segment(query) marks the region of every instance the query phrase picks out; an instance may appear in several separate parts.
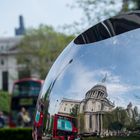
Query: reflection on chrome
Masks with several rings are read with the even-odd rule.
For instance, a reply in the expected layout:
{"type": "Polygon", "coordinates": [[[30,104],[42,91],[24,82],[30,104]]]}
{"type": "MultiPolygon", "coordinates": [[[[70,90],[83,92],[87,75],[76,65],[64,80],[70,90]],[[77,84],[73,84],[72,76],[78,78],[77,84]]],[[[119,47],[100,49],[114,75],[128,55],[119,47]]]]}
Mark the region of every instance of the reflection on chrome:
{"type": "Polygon", "coordinates": [[[33,135],[34,139],[49,139],[70,140],[79,139],[86,136],[94,137],[95,136],[105,137],[110,136],[126,136],[129,138],[139,134],[140,130],[140,77],[140,54],[139,56],[140,48],[140,12],[134,12],[132,13],[128,13],[114,17],[103,22],[104,24],[99,23],[78,36],[75,40],[70,43],[58,58],[52,67],[45,81],[45,83],[40,93],[38,100],[35,118],[33,135]],[[101,26],[105,24],[105,27],[101,26]]]}

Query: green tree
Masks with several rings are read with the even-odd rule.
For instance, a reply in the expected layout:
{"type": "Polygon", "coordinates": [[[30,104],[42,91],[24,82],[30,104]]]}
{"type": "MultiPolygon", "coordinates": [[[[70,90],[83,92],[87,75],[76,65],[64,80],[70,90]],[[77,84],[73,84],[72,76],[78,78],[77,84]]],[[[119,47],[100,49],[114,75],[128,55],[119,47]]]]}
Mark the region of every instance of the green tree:
{"type": "Polygon", "coordinates": [[[140,10],[140,1],[138,0],[133,0],[133,4],[134,2],[133,6],[134,4],[133,10],[140,10]]]}
{"type": "Polygon", "coordinates": [[[11,97],[8,92],[0,91],[0,111],[3,111],[5,113],[9,113],[10,111],[10,105],[11,97]]]}
{"type": "Polygon", "coordinates": [[[135,124],[131,121],[133,120],[129,118],[127,114],[126,110],[121,107],[116,107],[113,111],[109,112],[106,112],[103,116],[103,126],[105,129],[114,130],[120,130],[124,127],[127,128],[132,126],[133,123],[133,125],[135,124]]]}
{"type": "Polygon", "coordinates": [[[117,131],[122,129],[123,127],[122,123],[117,121],[116,122],[112,122],[109,126],[110,131],[111,130],[113,130],[117,131]]]}
{"type": "Polygon", "coordinates": [[[108,18],[116,15],[121,11],[122,7],[122,0],[116,0],[118,1],[112,0],[76,0],[72,7],[77,8],[79,8],[82,12],[83,13],[80,21],[74,23],[74,29],[75,27],[75,26],[79,26],[80,29],[82,29],[86,27],[87,29],[87,26],[91,26],[98,22],[108,18]]]}
{"type": "Polygon", "coordinates": [[[64,48],[74,37],[75,36],[70,35],[66,35],[66,34],[55,31],[52,27],[48,26],[41,25],[38,29],[29,29],[23,38],[21,42],[17,47],[19,52],[17,56],[18,62],[22,66],[22,70],[26,70],[26,72],[29,71],[29,73],[34,72],[39,74],[40,76],[40,78],[44,79],[52,64],[60,53],[64,48]]]}
{"type": "Polygon", "coordinates": [[[123,4],[122,11],[125,11],[123,12],[127,11],[140,10],[140,0],[123,0],[123,4]]]}
{"type": "Polygon", "coordinates": [[[103,128],[105,129],[109,129],[109,127],[112,121],[113,116],[111,112],[106,112],[103,116],[103,128]]]}
{"type": "Polygon", "coordinates": [[[120,11],[124,12],[128,11],[129,4],[128,0],[123,0],[123,3],[122,10],[120,11]]]}
{"type": "Polygon", "coordinates": [[[73,5],[71,5],[71,8],[79,8],[82,12],[82,16],[80,21],[76,21],[71,25],[65,25],[64,28],[67,32],[77,31],[75,32],[78,33],[82,31],[89,26],[92,26],[97,23],[113,16],[120,14],[122,12],[124,12],[136,10],[140,10],[140,0],[75,0],[73,5]]]}
{"type": "Polygon", "coordinates": [[[70,115],[74,117],[77,117],[78,115],[79,110],[79,106],[78,105],[74,105],[74,106],[71,110],[71,111],[70,115]]]}
{"type": "Polygon", "coordinates": [[[83,113],[79,113],[81,114],[78,114],[78,125],[79,133],[83,133],[84,132],[85,124],[84,114],[83,113]]]}

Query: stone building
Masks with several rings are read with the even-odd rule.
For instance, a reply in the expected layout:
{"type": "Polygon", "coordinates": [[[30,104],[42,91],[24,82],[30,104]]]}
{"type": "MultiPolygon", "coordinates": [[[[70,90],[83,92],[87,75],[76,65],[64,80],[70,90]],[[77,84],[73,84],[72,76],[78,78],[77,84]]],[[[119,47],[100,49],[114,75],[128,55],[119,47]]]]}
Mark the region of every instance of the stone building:
{"type": "Polygon", "coordinates": [[[63,99],[60,104],[59,112],[57,113],[64,114],[70,114],[73,106],[77,104],[79,107],[79,115],[81,114],[83,115],[83,119],[82,122],[79,123],[79,128],[83,128],[82,129],[81,132],[89,132],[87,133],[97,132],[102,133],[103,129],[103,116],[105,113],[106,112],[112,111],[115,105],[107,98],[108,96],[107,90],[105,85],[101,84],[97,84],[92,88],[85,94],[85,98],[81,101],[79,101],[68,99],[63,99]],[[83,123],[85,124],[81,127],[81,123],[83,123]]]}
{"type": "Polygon", "coordinates": [[[80,101],[79,100],[75,100],[63,98],[61,101],[58,112],[59,114],[63,114],[68,115],[72,112],[72,108],[76,106],[74,105],[78,105],[79,106],[80,105],[80,101]]]}
{"type": "MultiPolygon", "coordinates": [[[[15,36],[11,37],[1,37],[0,40],[0,90],[7,91],[10,93],[12,92],[13,85],[15,80],[27,77],[24,73],[25,73],[25,70],[23,65],[21,63],[20,66],[17,62],[17,57],[16,57],[19,52],[16,46],[22,41],[24,33],[25,33],[25,29],[24,20],[22,15],[20,15],[19,18],[19,27],[15,29],[15,36]]],[[[29,77],[39,77],[39,74],[37,72],[31,71],[29,75],[31,76],[29,77]]]]}
{"type": "Polygon", "coordinates": [[[84,131],[87,132],[99,132],[101,133],[103,129],[103,120],[102,118],[105,112],[107,112],[112,111],[112,110],[114,107],[114,103],[113,103],[107,99],[108,95],[106,87],[102,84],[97,84],[86,93],[85,97],[86,98],[81,101],[80,106],[79,112],[80,114],[84,114],[84,131]]]}
{"type": "Polygon", "coordinates": [[[14,37],[0,38],[0,90],[8,91],[11,92],[12,90],[12,88],[14,81],[18,79],[18,67],[16,57],[15,57],[17,53],[17,50],[15,46],[21,41],[22,37],[21,36],[18,36],[14,37]]]}
{"type": "Polygon", "coordinates": [[[8,91],[10,94],[12,91],[12,89],[14,81],[18,79],[19,77],[20,66],[17,63],[16,54],[17,56],[18,51],[16,47],[21,41],[23,37],[22,36],[25,32],[24,20],[22,15],[20,15],[19,18],[19,27],[15,29],[15,36],[11,37],[1,37],[0,40],[0,90],[8,91]]]}

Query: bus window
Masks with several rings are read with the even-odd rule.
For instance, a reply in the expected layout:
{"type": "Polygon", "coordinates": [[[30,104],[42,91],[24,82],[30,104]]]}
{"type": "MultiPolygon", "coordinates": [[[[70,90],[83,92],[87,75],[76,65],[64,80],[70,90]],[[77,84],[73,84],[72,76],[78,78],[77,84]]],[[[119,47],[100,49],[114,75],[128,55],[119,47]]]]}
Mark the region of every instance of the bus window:
{"type": "Polygon", "coordinates": [[[22,95],[28,95],[26,94],[31,95],[36,95],[37,93],[37,96],[39,92],[41,87],[41,83],[40,83],[33,81],[23,81],[25,82],[21,82],[15,83],[13,90],[13,94],[14,96],[18,96],[19,94],[22,95]]]}
{"type": "Polygon", "coordinates": [[[72,131],[72,124],[69,120],[59,119],[58,120],[57,125],[57,129],[67,131],[72,131]]]}

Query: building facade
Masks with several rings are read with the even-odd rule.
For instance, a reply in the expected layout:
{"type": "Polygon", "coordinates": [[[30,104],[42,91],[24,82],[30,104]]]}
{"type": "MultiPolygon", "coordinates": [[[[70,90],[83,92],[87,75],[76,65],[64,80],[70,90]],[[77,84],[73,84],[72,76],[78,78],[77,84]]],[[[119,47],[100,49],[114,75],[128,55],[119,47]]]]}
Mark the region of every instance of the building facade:
{"type": "MultiPolygon", "coordinates": [[[[105,113],[106,112],[113,111],[111,110],[115,107],[114,103],[107,99],[108,95],[107,90],[105,85],[101,84],[97,84],[92,88],[85,94],[85,98],[81,101],[77,101],[68,99],[63,99],[60,104],[59,112],[57,113],[63,114],[67,114],[67,115],[71,113],[72,107],[74,107],[74,105],[78,105],[79,107],[79,116],[83,115],[83,119],[81,123],[79,119],[79,129],[83,129],[78,131],[80,131],[80,133],[86,132],[88,133],[92,133],[95,132],[102,133],[103,129],[103,116],[105,113]],[[83,126],[80,126],[81,125],[83,126]]],[[[80,120],[80,117],[79,118],[80,120]]]]}
{"type": "Polygon", "coordinates": [[[26,73],[24,67],[21,63],[20,66],[17,62],[17,55],[19,52],[17,48],[17,46],[21,41],[23,39],[23,35],[24,35],[26,30],[25,27],[24,23],[24,19],[22,15],[20,15],[19,18],[19,27],[15,29],[15,36],[11,37],[6,37],[0,38],[0,90],[7,91],[10,93],[12,92],[13,85],[15,80],[19,79],[25,77],[23,78],[28,77],[25,75],[29,75],[32,77],[39,77],[39,74],[37,72],[33,71],[30,72],[30,74],[26,71],[26,73]]]}
{"type": "Polygon", "coordinates": [[[18,79],[19,71],[19,64],[18,66],[16,56],[18,52],[16,46],[20,43],[22,39],[22,35],[24,35],[25,31],[24,20],[22,15],[20,15],[19,18],[19,27],[15,29],[15,35],[14,37],[10,37],[0,38],[0,90],[7,91],[10,93],[12,92],[12,89],[14,81],[18,79]]]}
{"type": "Polygon", "coordinates": [[[82,100],[80,104],[80,108],[79,112],[80,114],[84,114],[84,132],[90,132],[88,133],[97,132],[101,133],[103,130],[103,116],[105,113],[106,112],[112,111],[112,110],[114,107],[114,103],[110,102],[107,97],[108,97],[107,89],[106,89],[105,85],[101,84],[97,84],[99,85],[96,85],[86,93],[85,97],[86,98],[82,100]]]}
{"type": "Polygon", "coordinates": [[[61,101],[58,112],[58,114],[61,114],[68,115],[72,113],[72,109],[76,106],[79,106],[80,105],[80,101],[78,100],[74,100],[63,98],[61,101]]]}
{"type": "Polygon", "coordinates": [[[16,45],[19,44],[22,38],[21,36],[15,36],[17,37],[4,38],[0,38],[0,90],[2,90],[7,91],[11,93],[12,89],[12,88],[14,81],[18,79],[18,67],[16,57],[17,52],[16,45]]]}

